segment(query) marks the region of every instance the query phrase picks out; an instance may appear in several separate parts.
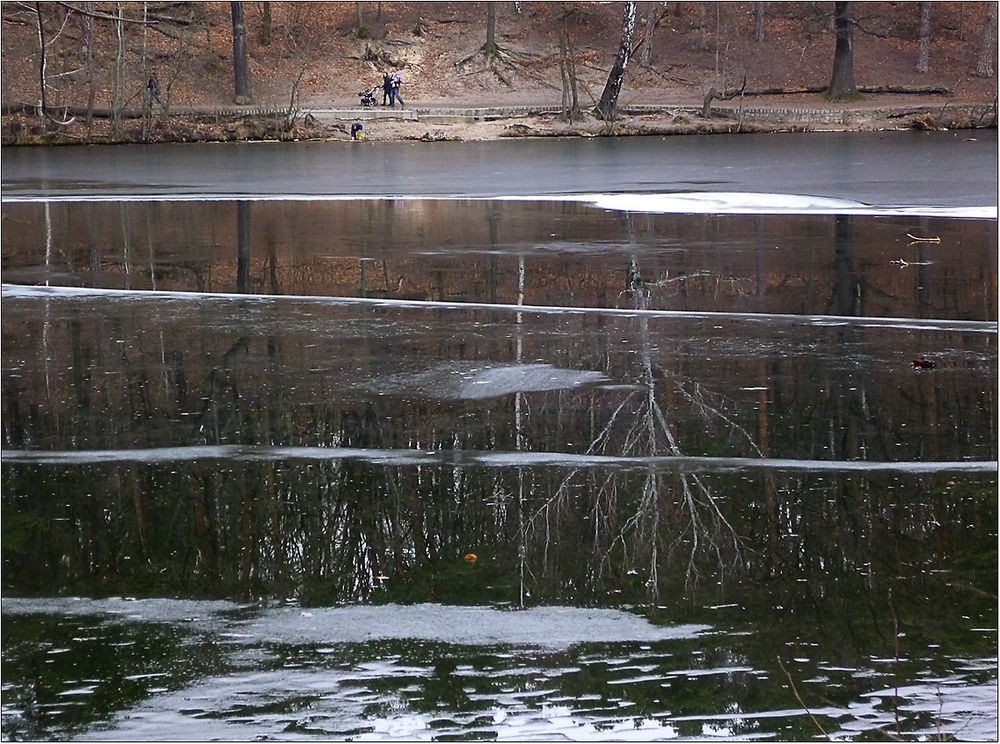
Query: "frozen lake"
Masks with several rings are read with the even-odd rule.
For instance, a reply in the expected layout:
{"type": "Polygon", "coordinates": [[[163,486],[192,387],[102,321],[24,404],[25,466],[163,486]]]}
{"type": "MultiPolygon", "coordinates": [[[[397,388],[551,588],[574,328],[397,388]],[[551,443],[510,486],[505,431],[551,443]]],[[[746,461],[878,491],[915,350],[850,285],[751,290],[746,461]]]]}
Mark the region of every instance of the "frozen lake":
{"type": "Polygon", "coordinates": [[[4,150],[2,262],[3,737],[132,740],[236,739],[573,740],[752,739],[997,738],[997,307],[996,135],[991,133],[905,133],[371,146],[276,145],[4,150]]]}
{"type": "Polygon", "coordinates": [[[2,154],[3,200],[42,198],[162,198],[291,199],[343,197],[450,197],[557,196],[590,194],[751,193],[833,199],[886,207],[991,208],[995,220],[997,203],[997,130],[976,130],[972,132],[904,132],[607,138],[425,143],[280,143],[161,145],[73,148],[5,148],[2,154]]]}

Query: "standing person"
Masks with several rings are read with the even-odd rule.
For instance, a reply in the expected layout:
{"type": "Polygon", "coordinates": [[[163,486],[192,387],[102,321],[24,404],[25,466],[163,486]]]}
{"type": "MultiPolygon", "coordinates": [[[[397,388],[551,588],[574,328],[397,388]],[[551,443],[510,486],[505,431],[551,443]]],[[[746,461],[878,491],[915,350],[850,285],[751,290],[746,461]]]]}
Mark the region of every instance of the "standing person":
{"type": "Polygon", "coordinates": [[[383,90],[383,98],[382,105],[386,107],[391,99],[392,83],[392,78],[388,72],[383,72],[383,82],[382,86],[383,90]]]}
{"type": "Polygon", "coordinates": [[[400,87],[403,81],[402,78],[402,74],[400,70],[395,70],[391,78],[390,103],[390,107],[394,109],[394,101],[398,99],[401,109],[405,104],[405,103],[400,94],[400,87]]]}
{"type": "Polygon", "coordinates": [[[160,97],[160,87],[158,79],[154,71],[147,80],[147,88],[150,106],[152,105],[152,101],[154,100],[162,106],[164,105],[160,97]]]}

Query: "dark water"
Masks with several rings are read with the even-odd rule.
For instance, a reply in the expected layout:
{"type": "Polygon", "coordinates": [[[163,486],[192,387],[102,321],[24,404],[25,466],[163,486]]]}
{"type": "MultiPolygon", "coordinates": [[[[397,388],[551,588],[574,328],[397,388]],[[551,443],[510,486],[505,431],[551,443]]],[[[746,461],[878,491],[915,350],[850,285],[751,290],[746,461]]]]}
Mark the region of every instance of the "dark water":
{"type": "Polygon", "coordinates": [[[437,196],[448,197],[601,193],[750,192],[835,197],[869,204],[938,207],[991,206],[996,220],[997,194],[997,134],[995,128],[972,131],[930,132],[817,133],[779,136],[766,134],[729,136],[548,138],[485,142],[413,142],[327,143],[323,142],[122,146],[118,147],[6,148],[2,149],[4,199],[37,197],[82,199],[100,197],[239,198],[437,196]]]}
{"type": "Polygon", "coordinates": [[[304,738],[403,739],[923,738],[996,739],[997,479],[996,220],[894,215],[639,214],[600,209],[584,203],[456,200],[32,202],[3,204],[3,734],[5,738],[196,739],[304,738]]]}

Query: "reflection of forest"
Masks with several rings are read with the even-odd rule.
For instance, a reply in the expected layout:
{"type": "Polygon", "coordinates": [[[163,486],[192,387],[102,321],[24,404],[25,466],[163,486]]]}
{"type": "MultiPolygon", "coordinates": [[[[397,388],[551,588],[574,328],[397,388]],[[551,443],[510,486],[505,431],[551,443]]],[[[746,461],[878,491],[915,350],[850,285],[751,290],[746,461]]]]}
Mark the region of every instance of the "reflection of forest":
{"type": "MultiPolygon", "coordinates": [[[[692,470],[635,466],[473,465],[401,465],[349,460],[167,460],[157,463],[28,464],[4,461],[2,504],[4,590],[20,594],[70,593],[302,598],[315,604],[349,600],[664,604],[683,613],[679,599],[738,603],[755,617],[800,622],[806,637],[827,633],[885,654],[895,626],[939,643],[945,628],[996,611],[995,475],[692,470]]],[[[701,319],[359,306],[301,300],[60,298],[3,300],[3,430],[6,449],[68,451],[233,444],[372,449],[900,461],[993,460],[996,450],[996,334],[701,319]],[[602,373],[610,383],[465,400],[398,386],[398,380],[452,373],[450,365],[540,364],[602,373]],[[939,367],[928,375],[910,368],[912,358],[934,349],[939,367]]],[[[111,287],[438,299],[533,304],[996,320],[995,221],[812,217],[624,216],[568,203],[366,201],[317,203],[152,203],[5,205],[4,280],[111,287]],[[906,233],[939,235],[941,246],[909,245],[906,233]]]]}
{"type": "MultiPolygon", "coordinates": [[[[504,202],[445,200],[370,200],[321,202],[243,202],[240,216],[234,202],[65,203],[4,205],[5,228],[2,243],[5,280],[140,289],[170,289],[497,302],[515,303],[518,292],[518,257],[525,257],[524,303],[532,305],[616,306],[625,285],[627,238],[620,215],[569,202],[504,202]],[[240,224],[254,242],[237,250],[240,224]]],[[[638,215],[632,217],[632,244],[641,261],[652,308],[834,314],[845,304],[830,301],[848,290],[855,293],[852,314],[996,320],[996,221],[904,217],[852,218],[849,229],[836,229],[834,216],[638,215]],[[941,237],[941,243],[913,243],[906,235],[941,237]]]]}
{"type": "MultiPolygon", "coordinates": [[[[379,467],[356,463],[287,462],[244,464],[193,463],[140,466],[34,467],[4,465],[3,501],[4,591],[21,594],[234,596],[239,598],[299,596],[315,604],[368,598],[377,601],[518,602],[522,574],[527,603],[647,603],[656,591],[674,614],[682,609],[684,596],[702,602],[737,602],[758,618],[780,607],[785,621],[810,627],[856,623],[859,636],[886,630],[894,609],[913,635],[932,641],[940,626],[988,613],[996,580],[995,479],[771,475],[769,486],[759,476],[701,476],[740,536],[739,560],[725,540],[696,555],[701,581],[685,586],[691,537],[685,537],[687,518],[669,473],[658,496],[656,530],[631,518],[641,511],[645,473],[597,469],[583,475],[549,514],[526,532],[519,526],[517,469],[379,467]],[[479,556],[473,565],[462,560],[467,551],[479,556]]],[[[526,473],[527,509],[533,512],[564,485],[564,472],[537,468],[526,473]]]]}
{"type": "Polygon", "coordinates": [[[986,333],[794,326],[687,320],[522,313],[521,323],[508,313],[374,308],[298,301],[64,299],[60,300],[4,300],[4,428],[7,447],[63,450],[169,446],[180,444],[234,444],[587,452],[607,427],[608,454],[655,454],[622,445],[651,387],[685,455],[884,461],[994,459],[996,413],[994,336],[986,333]],[[398,380],[413,372],[450,375],[454,365],[512,365],[518,359],[604,373],[611,382],[557,392],[524,394],[530,414],[521,421],[519,445],[510,397],[447,401],[428,390],[399,389],[398,380]],[[939,348],[940,367],[928,375],[912,369],[909,360],[926,348],[939,348]]]}
{"type": "MultiPolygon", "coordinates": [[[[992,335],[745,326],[644,318],[559,317],[479,311],[469,314],[330,306],[306,302],[43,300],[4,300],[3,428],[7,449],[89,450],[227,443],[398,449],[767,456],[844,460],[989,460],[996,447],[995,359],[992,335]],[[569,369],[601,370],[616,384],[467,401],[400,396],[378,386],[396,372],[432,367],[443,359],[491,363],[541,359],[569,369]],[[909,350],[930,342],[953,353],[954,362],[930,375],[909,369],[909,350]]],[[[967,475],[791,474],[775,470],[689,474],[634,468],[415,466],[291,459],[274,462],[204,461],[149,464],[31,465],[3,464],[4,589],[17,593],[111,593],[243,597],[300,595],[313,603],[358,599],[539,602],[662,602],[685,596],[738,602],[764,614],[779,605],[791,620],[837,615],[884,633],[892,613],[918,627],[930,597],[946,597],[950,608],[934,622],[958,622],[953,607],[978,614],[995,584],[996,477],[967,475]]]]}

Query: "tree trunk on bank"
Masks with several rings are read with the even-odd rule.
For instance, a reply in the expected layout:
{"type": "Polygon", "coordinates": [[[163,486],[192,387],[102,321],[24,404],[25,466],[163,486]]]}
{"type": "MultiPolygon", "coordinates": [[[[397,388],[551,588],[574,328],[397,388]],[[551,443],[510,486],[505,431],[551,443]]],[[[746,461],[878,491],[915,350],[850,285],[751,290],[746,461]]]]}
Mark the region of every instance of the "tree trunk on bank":
{"type": "Polygon", "coordinates": [[[487,54],[495,54],[497,50],[495,38],[496,14],[495,2],[491,0],[486,3],[487,13],[486,40],[482,50],[487,54]]]}
{"type": "Polygon", "coordinates": [[[263,46],[270,45],[271,41],[272,21],[270,2],[265,1],[261,3],[262,17],[262,24],[259,36],[259,43],[263,46]]]}
{"type": "Polygon", "coordinates": [[[233,53],[235,88],[234,97],[234,104],[246,104],[252,102],[252,96],[249,75],[244,6],[244,2],[231,2],[231,10],[233,30],[233,53]]]}
{"type": "Polygon", "coordinates": [[[765,2],[753,2],[753,38],[756,43],[760,43],[764,40],[765,20],[765,2]]]}
{"type": "Polygon", "coordinates": [[[85,60],[88,84],[88,94],[85,120],[87,133],[87,142],[91,139],[93,121],[93,112],[96,99],[96,75],[94,27],[94,21],[90,14],[94,13],[94,2],[84,2],[83,32],[85,51],[85,60]]]}
{"type": "Polygon", "coordinates": [[[836,43],[832,78],[827,92],[830,99],[836,101],[851,98],[857,95],[857,91],[853,71],[853,22],[850,16],[849,8],[850,2],[836,2],[834,19],[836,34],[836,43]]]}
{"type": "Polygon", "coordinates": [[[631,48],[635,25],[636,3],[631,1],[624,3],[621,38],[618,51],[596,111],[599,116],[606,121],[612,121],[615,117],[617,106],[617,100],[623,84],[627,64],[631,55],[631,48]]]}
{"type": "Polygon", "coordinates": [[[111,131],[113,139],[117,139],[121,133],[124,104],[125,62],[124,14],[121,1],[116,3],[116,14],[115,27],[117,42],[112,99],[112,122],[111,131]]]}
{"type": "Polygon", "coordinates": [[[709,48],[707,37],[708,13],[708,4],[705,2],[700,2],[698,5],[699,16],[698,27],[700,33],[697,48],[701,51],[707,51],[709,48]]]}
{"type": "Polygon", "coordinates": [[[645,29],[642,53],[640,60],[640,66],[647,68],[652,67],[652,58],[653,40],[656,27],[664,11],[660,6],[660,3],[652,3],[645,17],[644,24],[645,29]]]}
{"type": "MultiPolygon", "coordinates": [[[[70,68],[68,65],[67,44],[63,43],[59,43],[58,50],[59,72],[58,77],[61,79],[69,73],[70,68]]],[[[67,19],[68,9],[64,6],[56,7],[56,12],[55,16],[58,30],[55,37],[50,41],[54,41],[63,33],[67,19]]],[[[57,108],[62,104],[62,92],[60,87],[55,90],[55,101],[50,103],[57,108]]]]}
{"type": "Polygon", "coordinates": [[[993,58],[994,48],[994,37],[997,18],[997,3],[989,1],[987,15],[981,37],[980,51],[975,72],[977,76],[988,78],[993,76],[994,72],[993,58]]]}
{"type": "Polygon", "coordinates": [[[565,121],[573,121],[580,117],[579,105],[576,82],[575,62],[573,58],[574,51],[569,34],[569,13],[564,6],[559,29],[560,57],[560,70],[562,85],[562,116],[565,121]]]}
{"type": "Polygon", "coordinates": [[[916,67],[917,72],[926,73],[929,71],[929,51],[931,28],[930,16],[931,8],[931,2],[925,0],[919,3],[919,12],[920,16],[919,25],[918,52],[916,67]]]}
{"type": "Polygon", "coordinates": [[[564,21],[559,30],[560,54],[561,98],[561,106],[563,119],[568,121],[571,117],[570,110],[569,90],[570,92],[568,69],[567,65],[568,49],[564,21]]]}
{"type": "Polygon", "coordinates": [[[48,126],[46,90],[47,85],[46,76],[46,44],[41,6],[40,2],[35,2],[34,7],[36,18],[39,49],[39,91],[38,114],[43,126],[44,130],[48,131],[48,126]]]}

